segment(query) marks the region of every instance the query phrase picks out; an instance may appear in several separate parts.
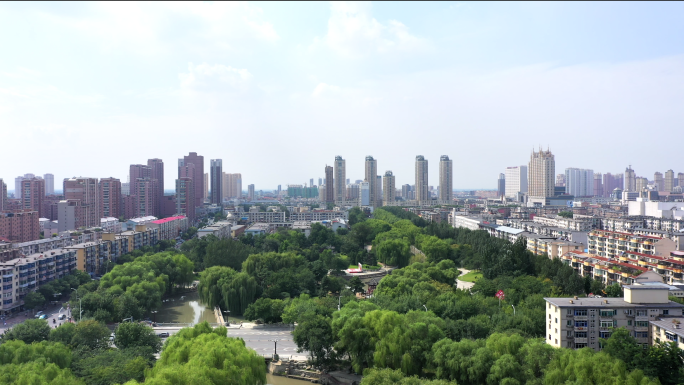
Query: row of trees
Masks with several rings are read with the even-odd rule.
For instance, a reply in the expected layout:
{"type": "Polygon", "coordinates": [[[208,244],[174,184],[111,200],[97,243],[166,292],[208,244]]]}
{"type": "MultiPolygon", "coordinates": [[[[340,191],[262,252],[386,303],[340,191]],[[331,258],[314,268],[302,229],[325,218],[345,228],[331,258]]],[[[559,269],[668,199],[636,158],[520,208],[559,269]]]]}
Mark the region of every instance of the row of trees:
{"type": "Polygon", "coordinates": [[[266,370],[264,360],[251,350],[247,349],[242,339],[227,338],[227,329],[223,327],[212,329],[206,322],[191,328],[183,329],[169,339],[162,350],[162,344],[152,328],[139,323],[122,323],[116,328],[114,341],[109,342],[110,330],[103,324],[95,320],[85,320],[77,324],[67,323],[51,331],[45,320],[30,320],[17,326],[2,336],[0,347],[0,384],[81,384],[94,385],[117,384],[244,384],[264,384],[266,370]],[[153,356],[161,351],[159,362],[153,356]]]}
{"type": "Polygon", "coordinates": [[[108,322],[119,321],[126,318],[140,319],[150,311],[161,306],[163,296],[172,293],[179,288],[191,283],[194,279],[192,262],[183,255],[172,251],[168,251],[160,253],[143,255],[130,262],[115,266],[111,271],[103,276],[101,280],[82,285],[71,296],[71,307],[79,306],[83,311],[83,317],[88,318],[92,317],[101,322],[108,322]]]}

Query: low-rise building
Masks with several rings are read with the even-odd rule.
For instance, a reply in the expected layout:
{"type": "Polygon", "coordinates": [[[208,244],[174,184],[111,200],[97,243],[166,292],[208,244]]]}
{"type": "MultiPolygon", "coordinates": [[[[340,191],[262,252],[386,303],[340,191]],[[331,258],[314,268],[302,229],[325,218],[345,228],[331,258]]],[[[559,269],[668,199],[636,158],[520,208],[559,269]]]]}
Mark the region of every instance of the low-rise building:
{"type": "Polygon", "coordinates": [[[234,225],[236,226],[231,226],[231,235],[233,238],[237,238],[241,236],[241,235],[245,233],[246,227],[245,225],[234,225]]]}
{"type": "Polygon", "coordinates": [[[116,233],[122,231],[122,225],[118,218],[111,217],[107,217],[105,218],[101,218],[100,223],[101,221],[100,227],[103,231],[116,233]]]}
{"type": "Polygon", "coordinates": [[[216,222],[197,231],[197,237],[200,238],[210,235],[213,235],[220,239],[226,238],[230,238],[232,236],[231,231],[231,222],[225,221],[216,222]]]}
{"type": "Polygon", "coordinates": [[[682,326],[682,322],[684,321],[684,317],[661,317],[650,322],[652,339],[651,340],[651,345],[658,345],[671,342],[675,342],[680,349],[684,349],[684,329],[682,326]]]}
{"type": "Polygon", "coordinates": [[[188,218],[182,215],[155,220],[147,224],[147,227],[158,229],[158,235],[160,240],[170,240],[179,237],[181,233],[188,230],[189,226],[189,222],[188,218]]]}
{"type": "Polygon", "coordinates": [[[310,235],[311,231],[311,222],[305,221],[295,221],[292,225],[292,229],[299,232],[303,234],[307,237],[310,235]]]}
{"type": "Polygon", "coordinates": [[[157,220],[158,218],[154,216],[144,216],[142,217],[132,218],[127,221],[126,222],[126,229],[124,230],[130,230],[134,229],[137,225],[146,225],[152,222],[157,220]]]}
{"type": "Polygon", "coordinates": [[[641,346],[648,346],[651,340],[651,329],[649,323],[662,316],[681,316],[684,305],[668,300],[668,289],[639,285],[628,285],[624,287],[625,293],[624,298],[545,298],[546,304],[546,342],[553,347],[561,347],[575,349],[587,347],[600,351],[600,339],[609,338],[614,328],[626,328],[641,346]]]}
{"type": "Polygon", "coordinates": [[[588,252],[601,256],[613,258],[628,252],[633,252],[648,255],[664,256],[677,249],[677,243],[671,239],[630,233],[617,232],[605,230],[593,230],[588,235],[588,252]]]}
{"type": "Polygon", "coordinates": [[[25,295],[50,281],[64,277],[76,268],[76,251],[64,249],[52,250],[46,253],[35,254],[0,262],[0,275],[2,275],[2,301],[0,305],[0,313],[4,316],[20,311],[23,307],[25,295]]]}
{"type": "Polygon", "coordinates": [[[263,234],[267,234],[269,231],[269,227],[270,227],[268,223],[254,223],[254,224],[245,230],[245,234],[259,235],[263,234]]]}
{"type": "Polygon", "coordinates": [[[306,221],[310,222],[315,221],[334,220],[340,218],[348,221],[348,211],[319,210],[315,210],[313,211],[307,211],[296,213],[297,212],[290,213],[289,221],[306,221]]]}

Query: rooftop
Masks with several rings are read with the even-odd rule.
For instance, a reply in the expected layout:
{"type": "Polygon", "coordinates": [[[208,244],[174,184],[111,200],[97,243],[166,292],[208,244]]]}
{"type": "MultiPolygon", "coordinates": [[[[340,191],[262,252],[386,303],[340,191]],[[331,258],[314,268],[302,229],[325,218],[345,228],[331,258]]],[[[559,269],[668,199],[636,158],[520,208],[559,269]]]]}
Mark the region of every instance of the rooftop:
{"type": "Polygon", "coordinates": [[[679,328],[682,322],[684,322],[684,318],[680,317],[666,317],[668,318],[663,317],[649,322],[654,325],[681,336],[684,336],[684,329],[679,328]]]}
{"type": "Polygon", "coordinates": [[[161,219],[150,222],[156,224],[161,224],[169,222],[176,220],[183,219],[186,217],[182,215],[178,216],[175,216],[161,219]]]}
{"type": "Polygon", "coordinates": [[[573,307],[584,308],[582,307],[605,308],[664,308],[662,307],[670,308],[674,307],[679,308],[684,308],[684,305],[671,301],[667,303],[630,303],[621,298],[580,298],[576,299],[572,298],[543,298],[548,302],[554,305],[562,308],[573,307]],[[603,302],[607,300],[607,303],[603,302]]]}

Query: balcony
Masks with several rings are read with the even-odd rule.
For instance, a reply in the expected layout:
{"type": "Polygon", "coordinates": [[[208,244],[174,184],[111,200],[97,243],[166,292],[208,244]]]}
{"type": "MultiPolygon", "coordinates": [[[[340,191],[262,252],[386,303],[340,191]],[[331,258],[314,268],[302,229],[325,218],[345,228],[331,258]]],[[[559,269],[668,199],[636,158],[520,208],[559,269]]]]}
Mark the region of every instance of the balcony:
{"type": "Polygon", "coordinates": [[[3,275],[2,278],[11,278],[15,275],[13,274],[5,274],[7,275],[3,275]]]}
{"type": "Polygon", "coordinates": [[[647,326],[635,326],[634,329],[634,331],[640,332],[639,331],[643,332],[644,331],[648,331],[649,327],[647,326]]]}
{"type": "Polygon", "coordinates": [[[588,338],[587,337],[583,337],[581,338],[576,338],[574,339],[575,343],[587,343],[588,338]]]}

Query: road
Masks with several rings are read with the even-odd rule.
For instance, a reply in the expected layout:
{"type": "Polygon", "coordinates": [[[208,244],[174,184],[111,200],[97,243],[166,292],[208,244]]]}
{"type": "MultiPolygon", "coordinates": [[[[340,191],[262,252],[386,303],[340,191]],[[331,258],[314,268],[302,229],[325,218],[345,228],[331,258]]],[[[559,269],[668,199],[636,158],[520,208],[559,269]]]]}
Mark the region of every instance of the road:
{"type": "MultiPolygon", "coordinates": [[[[457,277],[457,288],[460,289],[464,290],[468,290],[473,287],[474,283],[472,282],[459,281],[457,277]]],[[[460,272],[461,270],[461,275],[465,275],[471,271],[463,268],[459,268],[460,272]]]]}
{"type": "MultiPolygon", "coordinates": [[[[61,305],[56,305],[54,306],[48,306],[43,312],[49,316],[46,319],[51,328],[54,328],[67,321],[65,320],[59,320],[58,318],[60,314],[66,314],[66,309],[62,308],[61,305]]],[[[27,319],[34,319],[35,317],[32,311],[27,311],[17,315],[5,321],[0,322],[0,333],[2,333],[6,330],[18,324],[23,322],[27,319]]]]}
{"type": "MultiPolygon", "coordinates": [[[[260,355],[269,356],[274,353],[275,343],[273,340],[277,340],[277,354],[282,357],[292,357],[292,359],[307,359],[308,352],[297,353],[297,347],[293,340],[291,332],[291,328],[287,327],[239,328],[232,327],[228,329],[228,337],[242,338],[245,342],[246,346],[254,350],[260,355]]],[[[157,333],[166,332],[172,335],[178,332],[179,328],[170,328],[158,327],[154,329],[157,333]]]]}

